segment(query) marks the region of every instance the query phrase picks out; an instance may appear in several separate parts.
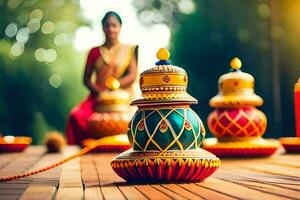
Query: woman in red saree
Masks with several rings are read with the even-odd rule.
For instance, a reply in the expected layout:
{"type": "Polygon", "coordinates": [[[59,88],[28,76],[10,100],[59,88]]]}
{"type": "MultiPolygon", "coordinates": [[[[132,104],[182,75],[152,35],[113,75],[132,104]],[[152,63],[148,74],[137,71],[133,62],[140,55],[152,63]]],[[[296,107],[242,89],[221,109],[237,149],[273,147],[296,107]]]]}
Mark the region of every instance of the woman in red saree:
{"type": "Polygon", "coordinates": [[[88,132],[88,119],[95,111],[94,107],[96,106],[97,101],[97,97],[102,91],[106,90],[105,81],[108,77],[113,77],[119,80],[120,84],[120,88],[126,89],[130,93],[132,87],[137,75],[137,46],[119,43],[118,37],[121,29],[122,21],[120,17],[117,13],[111,11],[106,13],[102,21],[103,31],[104,31],[106,40],[104,44],[99,47],[92,48],[88,55],[87,61],[84,74],[84,84],[90,91],[90,95],[85,100],[75,107],[72,110],[67,122],[66,132],[68,143],[81,145],[81,142],[85,139],[94,137],[88,132]],[[93,74],[95,74],[95,81],[92,81],[93,74]]]}

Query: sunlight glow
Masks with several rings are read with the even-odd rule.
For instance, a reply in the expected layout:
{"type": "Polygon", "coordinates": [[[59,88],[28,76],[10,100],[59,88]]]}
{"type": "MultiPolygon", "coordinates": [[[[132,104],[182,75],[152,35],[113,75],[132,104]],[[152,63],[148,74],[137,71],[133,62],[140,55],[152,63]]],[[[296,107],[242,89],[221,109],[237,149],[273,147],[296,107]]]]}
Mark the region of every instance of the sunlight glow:
{"type": "Polygon", "coordinates": [[[123,22],[122,29],[120,36],[120,41],[124,43],[135,44],[139,44],[139,62],[140,70],[143,70],[146,66],[149,67],[154,65],[156,52],[160,47],[168,47],[170,40],[170,30],[166,24],[158,24],[150,26],[144,26],[138,19],[136,10],[131,0],[117,0],[113,1],[97,0],[81,0],[80,3],[84,17],[91,21],[91,27],[81,27],[76,30],[74,45],[77,51],[87,51],[94,46],[101,45],[105,40],[101,25],[101,20],[106,12],[112,10],[117,12],[121,17],[123,22]]]}

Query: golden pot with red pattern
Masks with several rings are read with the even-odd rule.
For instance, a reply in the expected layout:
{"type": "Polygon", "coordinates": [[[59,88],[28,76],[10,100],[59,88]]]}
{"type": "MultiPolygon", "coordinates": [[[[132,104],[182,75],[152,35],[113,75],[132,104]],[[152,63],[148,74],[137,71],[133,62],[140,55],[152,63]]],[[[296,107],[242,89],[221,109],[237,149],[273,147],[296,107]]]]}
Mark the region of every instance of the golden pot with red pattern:
{"type": "MultiPolygon", "coordinates": [[[[104,91],[99,94],[97,99],[97,103],[95,107],[96,112],[91,115],[88,120],[88,131],[92,134],[93,138],[97,139],[101,138],[98,142],[98,147],[93,151],[123,151],[129,149],[130,145],[126,135],[128,129],[128,125],[133,114],[133,110],[129,108],[129,102],[130,100],[128,92],[122,89],[118,89],[120,85],[119,81],[113,77],[109,77],[106,81],[106,85],[108,89],[104,91]]],[[[93,143],[95,140],[90,138],[83,141],[81,146],[87,146],[93,143]]]]}
{"type": "Polygon", "coordinates": [[[242,156],[246,155],[263,156],[273,154],[279,145],[277,141],[267,141],[262,139],[261,136],[265,133],[267,125],[267,119],[264,113],[255,107],[263,104],[263,99],[254,93],[254,80],[253,76],[240,70],[241,62],[238,58],[234,58],[230,63],[232,71],[221,76],[218,83],[219,93],[209,101],[211,107],[216,108],[213,112],[209,114],[207,122],[210,130],[217,139],[208,139],[203,143],[204,148],[220,156],[242,156]]]}
{"type": "Polygon", "coordinates": [[[94,113],[89,119],[89,129],[92,134],[93,134],[94,138],[99,138],[107,136],[122,134],[124,134],[127,132],[128,126],[130,120],[130,116],[126,113],[125,112],[119,113],[113,112],[115,113],[94,113]]]}
{"type": "Polygon", "coordinates": [[[122,134],[126,134],[127,132],[129,122],[133,114],[129,108],[129,96],[127,92],[123,90],[118,89],[116,90],[108,90],[101,93],[100,94],[97,100],[98,101],[95,108],[96,111],[88,120],[89,131],[93,134],[94,138],[99,138],[107,136],[122,134]]]}
{"type": "Polygon", "coordinates": [[[218,138],[222,140],[222,138],[237,138],[254,137],[258,137],[262,136],[265,132],[267,125],[267,120],[265,114],[259,110],[252,106],[237,108],[218,108],[213,111],[208,117],[208,125],[211,132],[218,138]]]}

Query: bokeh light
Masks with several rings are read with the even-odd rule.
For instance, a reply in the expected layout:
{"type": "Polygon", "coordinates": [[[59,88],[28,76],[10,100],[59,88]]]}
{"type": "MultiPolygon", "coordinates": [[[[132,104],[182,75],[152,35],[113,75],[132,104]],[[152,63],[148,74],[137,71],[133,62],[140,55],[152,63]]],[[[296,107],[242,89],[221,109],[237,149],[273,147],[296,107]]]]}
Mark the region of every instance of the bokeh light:
{"type": "Polygon", "coordinates": [[[32,18],[39,20],[41,20],[43,17],[43,11],[40,9],[35,9],[30,13],[29,17],[32,18]]]}
{"type": "Polygon", "coordinates": [[[57,59],[57,53],[55,49],[50,49],[38,48],[37,50],[36,48],[34,55],[35,59],[39,62],[52,63],[57,59]]]}
{"type": "Polygon", "coordinates": [[[15,23],[11,23],[6,27],[5,32],[5,33],[8,37],[12,37],[11,38],[15,36],[18,30],[17,25],[15,23]]]}
{"type": "Polygon", "coordinates": [[[34,33],[38,31],[40,28],[40,20],[36,18],[31,18],[27,24],[27,28],[28,28],[30,33],[34,33]]]}
{"type": "Polygon", "coordinates": [[[16,39],[18,42],[25,43],[28,41],[29,37],[29,29],[27,28],[21,28],[18,32],[16,36],[16,39]]]}
{"type": "Polygon", "coordinates": [[[265,18],[269,17],[271,12],[270,13],[270,9],[268,5],[264,3],[262,3],[258,5],[257,8],[258,12],[261,17],[265,18]]]}
{"type": "Polygon", "coordinates": [[[52,49],[47,49],[44,54],[44,60],[49,63],[50,63],[54,62],[57,58],[57,54],[56,50],[52,49]]]}
{"type": "Polygon", "coordinates": [[[193,1],[191,0],[180,0],[178,4],[178,7],[179,11],[185,14],[192,14],[195,10],[195,5],[193,1]]]}
{"type": "Polygon", "coordinates": [[[44,62],[45,61],[44,57],[46,50],[43,48],[38,48],[35,52],[34,54],[35,58],[38,62],[44,62]]]}
{"type": "Polygon", "coordinates": [[[49,83],[52,87],[57,88],[59,88],[62,84],[62,79],[60,75],[58,74],[52,74],[49,78],[49,83]]]}
{"type": "Polygon", "coordinates": [[[41,31],[45,34],[50,34],[54,32],[55,27],[53,22],[49,21],[48,21],[44,23],[43,24],[41,28],[41,31]]]}
{"type": "Polygon", "coordinates": [[[23,54],[24,50],[24,44],[20,42],[17,42],[13,44],[10,50],[11,54],[13,57],[17,57],[23,54]]]}

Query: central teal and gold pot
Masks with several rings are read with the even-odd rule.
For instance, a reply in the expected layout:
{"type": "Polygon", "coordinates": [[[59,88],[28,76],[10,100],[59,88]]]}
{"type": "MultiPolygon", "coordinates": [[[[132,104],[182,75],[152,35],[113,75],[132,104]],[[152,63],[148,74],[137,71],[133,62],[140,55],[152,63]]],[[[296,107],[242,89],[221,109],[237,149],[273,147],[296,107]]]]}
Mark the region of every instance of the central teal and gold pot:
{"type": "Polygon", "coordinates": [[[168,106],[166,105],[161,107],[140,107],[134,116],[130,124],[128,135],[129,140],[134,150],[143,151],[159,151],[164,152],[170,150],[190,150],[199,148],[205,135],[205,129],[200,119],[194,111],[187,105],[168,106]]]}
{"type": "Polygon", "coordinates": [[[140,86],[143,96],[130,104],[139,107],[130,123],[128,129],[128,137],[132,148],[115,157],[111,163],[113,170],[122,178],[130,182],[155,182],[178,181],[198,181],[203,180],[212,174],[220,164],[220,160],[214,155],[200,148],[205,135],[205,129],[201,120],[195,112],[189,106],[198,102],[197,100],[188,94],[186,90],[187,89],[188,77],[184,69],[170,64],[169,57],[169,52],[164,49],[160,49],[157,54],[159,60],[155,66],[141,73],[140,80],[140,86]]]}

